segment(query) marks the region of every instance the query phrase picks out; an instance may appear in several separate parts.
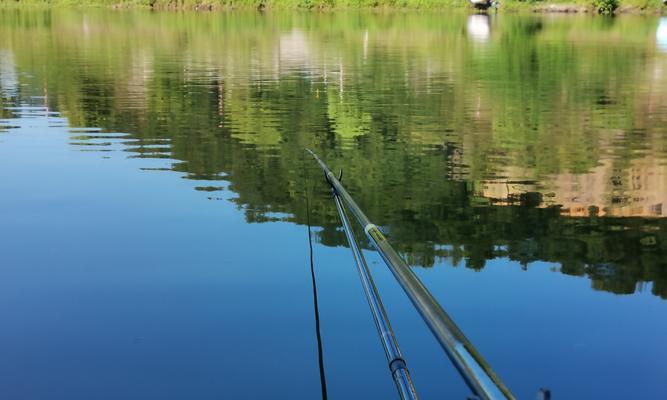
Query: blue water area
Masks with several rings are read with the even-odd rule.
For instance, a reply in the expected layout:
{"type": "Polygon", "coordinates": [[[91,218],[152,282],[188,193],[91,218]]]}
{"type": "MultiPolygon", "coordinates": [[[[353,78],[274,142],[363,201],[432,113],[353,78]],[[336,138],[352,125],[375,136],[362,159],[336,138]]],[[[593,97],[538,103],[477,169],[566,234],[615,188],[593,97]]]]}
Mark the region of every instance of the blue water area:
{"type": "MultiPolygon", "coordinates": [[[[0,10],[0,388],[2,399],[310,399],[322,397],[308,238],[312,237],[324,372],[329,399],[398,398],[329,189],[318,166],[302,150],[312,147],[334,169],[342,168],[344,185],[515,395],[530,400],[544,387],[557,399],[661,398],[667,391],[667,233],[667,78],[667,58],[661,40],[665,19],[624,17],[614,19],[405,14],[205,14],[68,12],[0,10]]],[[[358,226],[356,232],[421,398],[467,398],[471,393],[358,226]]]]}

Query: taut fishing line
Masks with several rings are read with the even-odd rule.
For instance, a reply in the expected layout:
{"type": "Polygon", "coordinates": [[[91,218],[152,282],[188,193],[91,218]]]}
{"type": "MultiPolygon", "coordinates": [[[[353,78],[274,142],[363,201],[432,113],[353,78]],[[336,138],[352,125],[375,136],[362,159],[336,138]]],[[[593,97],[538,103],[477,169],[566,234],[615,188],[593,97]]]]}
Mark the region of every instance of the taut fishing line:
{"type": "Polygon", "coordinates": [[[308,236],[309,252],[311,278],[312,282],[316,334],[318,349],[318,359],[320,379],[321,393],[323,400],[327,400],[327,392],[325,371],[324,366],[322,341],[320,327],[320,323],[316,277],[314,269],[314,262],[310,214],[309,189],[308,183],[309,173],[306,165],[305,154],[304,157],[304,171],[306,208],[308,236]]]}

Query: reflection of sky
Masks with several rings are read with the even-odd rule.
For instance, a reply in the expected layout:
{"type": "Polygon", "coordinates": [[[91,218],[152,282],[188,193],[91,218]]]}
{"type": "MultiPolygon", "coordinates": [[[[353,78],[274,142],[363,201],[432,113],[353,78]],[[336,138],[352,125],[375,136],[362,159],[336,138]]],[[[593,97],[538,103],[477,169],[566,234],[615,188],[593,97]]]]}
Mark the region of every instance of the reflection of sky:
{"type": "MultiPolygon", "coordinates": [[[[271,398],[275,390],[287,394],[295,373],[299,376],[299,392],[290,398],[315,398],[319,392],[307,252],[307,237],[302,226],[283,223],[248,224],[226,191],[219,194],[225,201],[211,201],[191,187],[201,183],[143,170],[139,167],[160,166],[165,159],[127,159],[123,152],[101,153],[74,151],[67,141],[83,132],[68,132],[67,120],[38,106],[10,110],[18,117],[4,120],[13,127],[0,136],[0,274],[0,314],[4,318],[0,337],[0,384],[4,398],[46,397],[55,384],[72,399],[94,398],[109,376],[121,383],[101,397],[106,398],[271,398]],[[270,243],[281,251],[257,251],[259,243],[270,243]],[[43,387],[29,387],[28,376],[42,382],[43,387]],[[75,376],[86,383],[74,388],[75,376]],[[48,365],[60,365],[49,372],[48,365]]],[[[357,306],[363,299],[356,277],[350,273],[349,286],[324,274],[323,282],[336,281],[349,295],[332,299],[322,283],[322,311],[327,313],[326,327],[342,325],[343,321],[330,318],[332,305],[359,310],[345,313],[369,329],[356,329],[345,340],[359,340],[379,355],[358,360],[364,373],[352,382],[359,388],[367,377],[386,399],[393,394],[393,387],[384,384],[386,365],[366,309],[357,306]]],[[[346,248],[329,250],[326,260],[344,267],[350,256],[346,248]]],[[[338,353],[350,360],[355,356],[343,347],[338,353]]],[[[329,351],[338,341],[327,342],[329,351]]]]}
{"type": "MultiPolygon", "coordinates": [[[[290,391],[295,373],[300,377],[298,393],[291,393],[290,399],[312,399],[319,393],[305,227],[281,222],[248,225],[226,189],[216,195],[226,201],[210,201],[192,186],[206,184],[169,174],[141,171],[141,167],[169,167],[172,159],[128,159],[108,133],[92,128],[72,130],[58,113],[36,106],[11,109],[17,117],[6,120],[13,128],[5,133],[0,148],[0,194],[0,218],[0,253],[3,259],[0,283],[0,312],[4,322],[0,335],[0,387],[9,387],[7,398],[21,398],[22,387],[4,378],[12,373],[19,377],[36,376],[47,383],[32,390],[39,397],[56,385],[85,399],[105,386],[110,398],[134,398],[127,393],[148,393],[155,398],[187,398],[196,387],[196,398],[218,398],[223,389],[231,397],[270,398],[290,391]],[[101,138],[111,151],[105,159],[95,152],[74,151],[67,143],[87,132],[101,138]],[[124,384],[106,388],[106,377],[111,375],[124,384]],[[235,377],[220,384],[220,376],[235,377]],[[22,360],[18,368],[11,360],[22,360]]],[[[665,374],[667,319],[662,318],[667,303],[650,293],[622,296],[591,290],[589,279],[557,273],[559,265],[535,261],[524,271],[516,261],[496,257],[481,273],[467,268],[452,268],[451,259],[439,260],[433,268],[419,268],[415,271],[518,397],[530,398],[543,385],[561,393],[564,398],[602,398],[630,382],[650,395],[665,374]],[[581,384],[582,371],[595,371],[586,375],[587,385],[581,384]]],[[[342,398],[391,398],[394,391],[348,248],[314,245],[328,384],[342,398]]],[[[426,398],[465,398],[468,391],[376,252],[364,251],[415,376],[419,377],[418,391],[426,398]]]]}
{"type": "Polygon", "coordinates": [[[660,20],[657,31],[656,36],[657,45],[660,50],[667,52],[667,17],[662,17],[660,20]]]}
{"type": "MultiPolygon", "coordinates": [[[[518,398],[533,398],[538,386],[546,387],[559,392],[559,398],[599,398],[600,391],[613,398],[635,398],[629,395],[616,397],[608,390],[608,382],[642,382],[646,388],[655,387],[666,370],[664,359],[667,354],[663,336],[667,331],[667,320],[647,318],[645,313],[665,312],[664,302],[650,295],[620,296],[591,290],[589,280],[555,272],[559,265],[543,262],[530,263],[527,271],[522,271],[517,262],[504,258],[489,261],[482,274],[466,268],[450,268],[447,261],[430,269],[416,269],[417,273],[470,339],[518,398]],[[574,364],[578,371],[590,371],[585,375],[586,385],[581,385],[582,375],[562,373],[574,364]],[[630,359],[637,368],[621,367],[630,359]],[[618,338],[627,338],[623,346],[616,346],[618,338]],[[517,365],[531,367],[515,369],[517,365]]],[[[405,336],[413,334],[396,322],[393,328],[401,334],[401,342],[408,342],[405,336]]],[[[394,305],[391,298],[384,303],[390,311],[394,305]]],[[[381,284],[385,274],[378,274],[377,282],[381,284]]],[[[616,388],[628,388],[629,384],[621,384],[616,388]]]]}
{"type": "MultiPolygon", "coordinates": [[[[7,398],[46,397],[56,389],[88,399],[103,389],[107,398],[260,398],[285,397],[310,399],[319,394],[305,226],[279,222],[248,225],[230,190],[220,190],[214,202],[192,187],[214,184],[180,178],[179,172],[161,173],[140,168],[170,168],[175,160],[164,158],[127,158],[128,137],[87,129],[108,152],[74,151],[80,147],[66,145],[71,136],[85,136],[81,130],[71,133],[66,120],[41,108],[6,121],[14,128],[0,136],[0,263],[0,308],[4,327],[0,332],[0,386],[7,398]],[[40,385],[20,384],[31,379],[40,385]]],[[[415,271],[518,397],[531,398],[539,386],[549,387],[562,398],[618,397],[622,388],[646,398],[663,389],[667,355],[664,338],[667,334],[667,303],[649,293],[621,296],[592,290],[589,279],[552,272],[558,265],[536,261],[524,272],[516,260],[495,257],[481,273],[463,267],[453,268],[449,260],[441,260],[432,268],[419,268],[415,271]]],[[[390,398],[395,394],[348,248],[314,245],[329,389],[342,398],[390,398]]],[[[376,253],[365,252],[422,397],[466,398],[467,390],[376,253]]],[[[305,38],[297,32],[281,38],[281,56],[289,69],[305,65],[309,59],[305,38]]],[[[489,18],[480,15],[467,21],[470,40],[480,44],[489,40],[489,18]]],[[[283,218],[280,213],[267,213],[268,218],[283,218]]]]}

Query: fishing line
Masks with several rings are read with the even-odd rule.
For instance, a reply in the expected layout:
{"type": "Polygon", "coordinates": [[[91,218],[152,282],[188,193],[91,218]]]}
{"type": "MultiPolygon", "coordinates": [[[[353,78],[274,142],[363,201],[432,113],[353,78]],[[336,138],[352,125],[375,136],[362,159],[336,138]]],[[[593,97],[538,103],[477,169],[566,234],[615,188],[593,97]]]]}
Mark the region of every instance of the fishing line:
{"type": "Polygon", "coordinates": [[[318,359],[322,399],[327,400],[327,394],[326,379],[324,367],[323,350],[320,327],[320,323],[317,288],[314,267],[314,262],[311,227],[310,216],[310,209],[308,185],[308,178],[309,176],[307,168],[305,166],[305,155],[304,158],[304,168],[305,190],[306,205],[307,223],[309,248],[310,266],[313,294],[315,321],[315,326],[318,349],[318,359]]]}

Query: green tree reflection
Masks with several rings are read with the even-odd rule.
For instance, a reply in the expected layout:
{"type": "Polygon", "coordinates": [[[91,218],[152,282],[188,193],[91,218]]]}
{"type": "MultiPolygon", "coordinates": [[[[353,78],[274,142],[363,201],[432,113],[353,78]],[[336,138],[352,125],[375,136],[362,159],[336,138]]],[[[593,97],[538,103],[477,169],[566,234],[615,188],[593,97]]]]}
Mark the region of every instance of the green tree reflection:
{"type": "MultiPolygon", "coordinates": [[[[653,293],[667,299],[667,238],[662,200],[667,200],[667,112],[658,105],[667,103],[667,81],[658,71],[667,65],[652,41],[656,20],[618,19],[610,25],[606,20],[519,18],[490,19],[489,37],[472,36],[466,16],[390,15],[234,15],[59,13],[8,10],[0,13],[0,48],[11,51],[26,87],[23,92],[46,89],[48,106],[63,112],[73,126],[102,128],[108,132],[127,132],[136,141],[124,149],[135,157],[167,159],[170,168],[198,181],[223,181],[251,223],[281,219],[304,224],[306,214],[304,197],[306,185],[315,185],[311,215],[324,245],[344,244],[334,209],[315,164],[304,155],[303,148],[311,147],[333,166],[345,168],[344,183],[372,219],[384,227],[392,241],[414,266],[430,267],[440,258],[480,270],[490,258],[507,257],[525,266],[539,260],[560,263],[562,273],[590,277],[594,289],[631,294],[644,282],[653,282],[653,293]]],[[[220,182],[196,183],[198,189],[220,186],[220,182]]]]}

